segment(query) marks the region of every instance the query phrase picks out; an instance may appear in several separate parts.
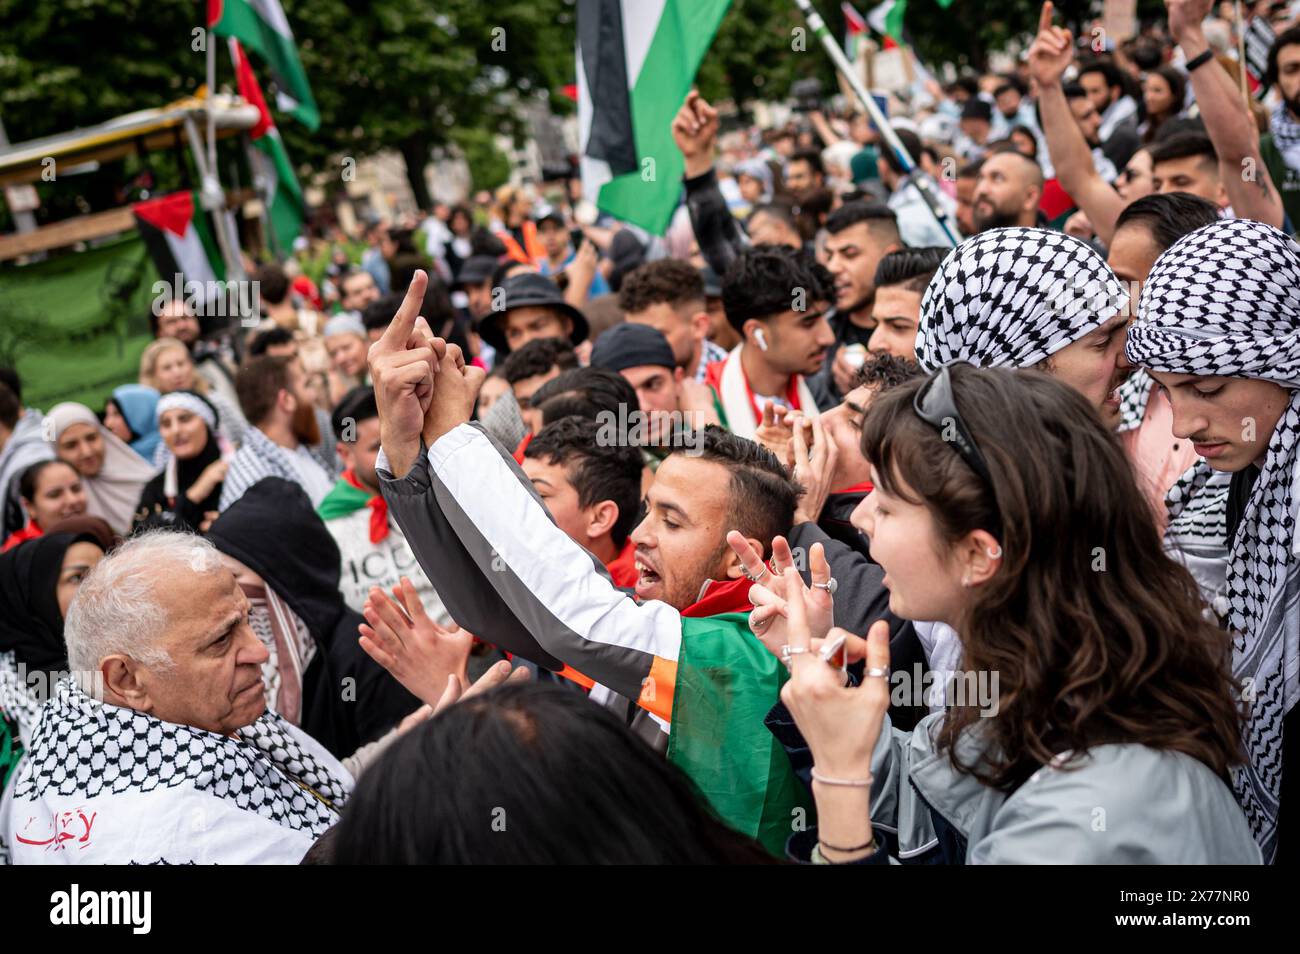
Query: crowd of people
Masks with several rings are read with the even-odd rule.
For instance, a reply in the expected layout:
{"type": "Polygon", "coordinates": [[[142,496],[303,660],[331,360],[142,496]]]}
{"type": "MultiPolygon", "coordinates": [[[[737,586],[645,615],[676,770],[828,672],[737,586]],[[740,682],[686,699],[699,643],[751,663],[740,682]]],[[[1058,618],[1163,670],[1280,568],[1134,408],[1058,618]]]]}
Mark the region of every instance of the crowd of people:
{"type": "Polygon", "coordinates": [[[524,185],[405,224],[370,224],[358,262],[339,254],[315,283],[297,261],[256,267],[261,311],[251,327],[208,319],[179,298],[153,309],[137,383],[116,387],[100,406],[24,407],[20,376],[0,368],[0,860],[15,863],[891,863],[1279,863],[1295,793],[1300,685],[1300,243],[1300,28],[1281,21],[1268,60],[1271,111],[1243,94],[1229,26],[1206,0],[1166,0],[1168,18],[1111,50],[1056,25],[1050,2],[1014,71],[919,85],[889,110],[912,167],[862,112],[813,111],[776,128],[723,130],[718,110],[693,90],[671,123],[685,166],[681,205],[663,238],[583,207],[573,182],[549,198],[524,185]]]}

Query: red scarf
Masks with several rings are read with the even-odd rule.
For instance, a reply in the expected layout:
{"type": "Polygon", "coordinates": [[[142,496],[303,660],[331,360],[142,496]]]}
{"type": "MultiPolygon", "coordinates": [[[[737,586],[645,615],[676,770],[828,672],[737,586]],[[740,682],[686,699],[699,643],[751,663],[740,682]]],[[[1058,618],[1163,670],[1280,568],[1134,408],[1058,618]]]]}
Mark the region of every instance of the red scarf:
{"type": "MultiPolygon", "coordinates": [[[[369,535],[371,544],[377,544],[385,540],[390,531],[387,504],[381,495],[373,494],[366,503],[371,510],[370,517],[369,535]]],[[[364,492],[369,492],[369,488],[365,487],[356,476],[352,468],[348,468],[342,474],[342,479],[351,486],[364,492]]]]}
{"type": "MultiPolygon", "coordinates": [[[[801,411],[801,406],[798,393],[797,375],[791,375],[787,380],[786,406],[793,411],[801,411]]],[[[747,396],[756,422],[761,424],[763,420],[762,412],[756,401],[747,375],[742,364],[740,368],[742,378],[744,382],[747,396]]]]}
{"type": "Polygon", "coordinates": [[[727,613],[750,612],[753,608],[748,595],[752,582],[746,576],[733,580],[721,581],[709,580],[704,587],[704,595],[695,603],[680,611],[684,617],[700,618],[727,613]]]}

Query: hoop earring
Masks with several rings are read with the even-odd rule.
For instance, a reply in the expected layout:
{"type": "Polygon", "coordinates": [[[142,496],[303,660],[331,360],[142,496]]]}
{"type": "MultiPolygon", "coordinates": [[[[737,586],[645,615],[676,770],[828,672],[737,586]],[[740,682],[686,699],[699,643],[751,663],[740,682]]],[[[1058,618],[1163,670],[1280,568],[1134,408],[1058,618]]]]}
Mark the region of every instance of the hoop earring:
{"type": "Polygon", "coordinates": [[[1003,555],[1003,551],[1001,545],[995,545],[995,547],[985,551],[990,559],[1000,559],[1003,555]]]}

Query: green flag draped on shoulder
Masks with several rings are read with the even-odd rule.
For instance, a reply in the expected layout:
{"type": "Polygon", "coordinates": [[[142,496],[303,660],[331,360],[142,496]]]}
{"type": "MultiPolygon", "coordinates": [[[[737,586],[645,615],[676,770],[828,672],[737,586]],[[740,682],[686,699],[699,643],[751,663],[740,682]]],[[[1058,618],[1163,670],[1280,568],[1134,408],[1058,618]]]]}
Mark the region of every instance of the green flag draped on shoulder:
{"type": "Polygon", "coordinates": [[[320,116],[297,51],[295,41],[279,0],[208,0],[208,28],[218,36],[236,39],[268,64],[277,85],[277,107],[291,114],[313,132],[320,126],[320,116]]]}

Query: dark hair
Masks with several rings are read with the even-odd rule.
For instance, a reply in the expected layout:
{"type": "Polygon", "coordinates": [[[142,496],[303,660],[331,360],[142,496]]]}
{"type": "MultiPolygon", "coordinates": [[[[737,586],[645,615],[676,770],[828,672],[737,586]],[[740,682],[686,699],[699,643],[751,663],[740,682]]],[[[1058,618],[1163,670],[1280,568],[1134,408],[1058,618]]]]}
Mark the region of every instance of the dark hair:
{"type": "Polygon", "coordinates": [[[1156,524],[1124,450],[1083,395],[1039,370],[976,369],[961,363],[950,368],[955,404],[988,465],[993,480],[985,484],[935,428],[918,417],[912,403],[931,378],[909,382],[877,397],[865,417],[861,449],[873,465],[877,487],[930,510],[941,539],[954,543],[976,529],[998,526],[1003,558],[997,572],[980,588],[960,630],[965,671],[999,673],[999,712],[982,720],[978,704],[952,707],[944,720],[938,742],[955,767],[998,789],[1009,790],[1061,753],[1072,752],[1067,767],[1099,744],[1130,743],[1189,754],[1223,777],[1240,759],[1240,715],[1229,667],[1230,637],[1206,618],[1198,586],[1188,571],[1165,553],[1156,524]],[[989,734],[977,761],[967,764],[957,756],[957,738],[978,724],[989,734]],[[1114,572],[1098,572],[1099,553],[1114,572]],[[1070,540],[1061,539],[1060,528],[1070,527],[1070,540]]]}
{"type": "Polygon", "coordinates": [[[524,452],[525,458],[543,458],[553,465],[563,465],[578,495],[579,506],[587,508],[607,499],[618,506],[618,516],[610,531],[611,542],[618,548],[622,548],[631,530],[639,520],[643,463],[640,450],[622,438],[612,441],[600,439],[601,426],[592,419],[570,416],[556,420],[541,429],[529,443],[524,452]]]}
{"type": "Polygon", "coordinates": [[[259,284],[259,293],[261,298],[274,305],[278,305],[284,301],[290,290],[291,284],[288,275],[280,265],[272,263],[260,266],[254,273],[254,278],[259,284]]]}
{"type": "Polygon", "coordinates": [[[294,358],[287,356],[273,356],[264,354],[248,361],[237,372],[235,380],[236,393],[243,413],[250,424],[257,426],[263,423],[275,405],[280,391],[289,388],[291,383],[289,367],[294,358]]]}
{"type": "Polygon", "coordinates": [[[1124,85],[1122,74],[1117,66],[1108,59],[1093,59],[1083,62],[1080,66],[1077,74],[1079,79],[1090,73],[1098,73],[1102,75],[1108,87],[1113,88],[1118,87],[1122,89],[1124,85]]]}
{"type": "Polygon", "coordinates": [[[1008,91],[1014,91],[1023,97],[1027,94],[1027,87],[1019,78],[1013,74],[1002,74],[1001,78],[1003,81],[994,91],[995,98],[1008,91]]]}
{"type": "Polygon", "coordinates": [[[502,365],[503,374],[508,383],[512,385],[522,380],[549,372],[552,367],[559,367],[561,371],[577,367],[577,358],[571,343],[565,339],[553,337],[532,340],[508,355],[502,365]]]}
{"type": "Polygon", "coordinates": [[[1133,62],[1140,70],[1148,72],[1153,70],[1163,62],[1163,56],[1161,48],[1158,44],[1146,41],[1140,41],[1133,44],[1131,50],[1128,55],[1133,62]]]}
{"type": "Polygon", "coordinates": [[[541,410],[544,426],[567,416],[577,416],[595,420],[605,411],[618,418],[620,405],[630,410],[640,408],[635,390],[623,375],[603,368],[580,367],[568,370],[539,387],[529,401],[531,407],[541,410]]]}
{"type": "Polygon", "coordinates": [[[983,163],[983,159],[981,158],[972,161],[959,168],[956,175],[957,180],[968,179],[977,179],[981,170],[983,163]]]}
{"type": "Polygon", "coordinates": [[[279,326],[275,326],[259,332],[253,337],[248,346],[248,353],[251,358],[265,355],[270,347],[294,343],[295,339],[293,333],[287,329],[279,326]]]}
{"type": "MultiPolygon", "coordinates": [[[[399,291],[404,294],[411,282],[417,270],[425,270],[429,277],[429,285],[433,286],[440,281],[435,277],[434,267],[431,259],[421,253],[412,251],[401,251],[389,261],[390,273],[390,288],[395,292],[399,291]]],[[[426,314],[426,319],[432,321],[426,314]]]]}
{"type": "Polygon", "coordinates": [[[1129,224],[1139,225],[1145,228],[1158,248],[1163,252],[1184,236],[1196,230],[1219,220],[1218,209],[1213,203],[1201,197],[1183,192],[1153,194],[1135,200],[1123,209],[1116,221],[1115,232],[1129,224]]]}
{"type": "Polygon", "coordinates": [[[335,864],[677,864],[774,862],[759,845],[720,823],[685,773],[644,743],[608,710],[561,686],[510,683],[452,706],[395,741],[359,780],[335,830],[331,854],[335,864]]]}
{"type": "Polygon", "coordinates": [[[74,473],[78,473],[72,465],[65,461],[55,458],[34,463],[23,470],[19,478],[19,494],[24,500],[33,501],[37,492],[40,476],[48,467],[55,465],[62,465],[72,468],[74,473]]]}
{"type": "Polygon", "coordinates": [[[705,300],[704,282],[698,271],[687,262],[669,258],[664,258],[640,265],[624,277],[618,295],[618,306],[624,313],[637,314],[656,304],[667,303],[675,308],[687,304],[698,304],[702,306],[705,300]]]}
{"type": "Polygon", "coordinates": [[[1036,151],[1039,143],[1038,136],[1032,128],[1023,124],[1015,124],[1006,135],[1009,142],[1013,136],[1018,133],[1028,136],[1035,145],[1036,151]]]}
{"type": "Polygon", "coordinates": [[[833,280],[829,272],[808,253],[784,246],[762,245],[747,249],[733,260],[722,279],[722,302],[728,321],[737,331],[741,331],[746,321],[752,319],[764,320],[792,309],[792,302],[796,287],[804,289],[807,303],[834,300],[833,280]]]}
{"type": "Polygon", "coordinates": [[[1169,85],[1173,101],[1173,105],[1170,115],[1178,113],[1182,108],[1185,97],[1187,80],[1184,74],[1173,66],[1165,64],[1149,71],[1150,74],[1159,75],[1169,85]]]}
{"type": "Polygon", "coordinates": [[[873,281],[875,288],[900,285],[910,291],[923,292],[951,249],[944,247],[910,247],[888,253],[880,258],[873,281]]]}
{"type": "Polygon", "coordinates": [[[799,232],[798,216],[793,204],[785,200],[777,199],[770,202],[755,205],[746,220],[747,227],[752,223],[755,217],[761,214],[774,218],[782,222],[795,232],[799,232]]]}
{"type": "Polygon", "coordinates": [[[773,537],[790,533],[796,505],[802,489],[773,452],[753,441],[736,435],[716,425],[711,424],[696,432],[697,445],[689,452],[698,459],[722,464],[730,473],[730,487],[727,529],[738,530],[747,537],[758,539],[764,548],[769,548],[773,537]]]}
{"type": "Polygon", "coordinates": [[[1185,132],[1162,138],[1147,147],[1153,166],[1161,162],[1193,157],[1199,158],[1204,162],[1217,163],[1217,152],[1210,138],[1203,133],[1185,132]]]}
{"type": "Polygon", "coordinates": [[[1084,99],[1088,98],[1087,92],[1080,82],[1075,81],[1063,84],[1063,91],[1065,96],[1068,100],[1077,99],[1084,99]]]}
{"type": "Polygon", "coordinates": [[[858,371],[853,382],[853,388],[866,386],[875,389],[879,394],[913,379],[923,376],[924,372],[916,362],[887,353],[871,354],[868,359],[858,371]]]}
{"type": "Polygon", "coordinates": [[[1278,35],[1268,52],[1265,79],[1265,83],[1270,86],[1277,85],[1279,81],[1278,68],[1278,62],[1281,49],[1286,46],[1300,44],[1300,26],[1293,26],[1278,35]]]}
{"type": "Polygon", "coordinates": [[[367,305],[361,314],[361,320],[363,325],[367,330],[386,329],[403,302],[405,296],[404,292],[384,295],[367,305]]]}
{"type": "Polygon", "coordinates": [[[345,393],[331,413],[331,427],[337,439],[343,442],[346,424],[349,419],[355,424],[378,417],[377,403],[373,386],[359,385],[345,393]]]}
{"type": "Polygon", "coordinates": [[[1156,140],[1164,126],[1178,115],[1183,107],[1186,89],[1186,79],[1183,73],[1170,65],[1162,65],[1150,71],[1149,75],[1159,75],[1170,88],[1172,104],[1167,112],[1160,114],[1147,114],[1147,127],[1141,139],[1145,144],[1156,140]]]}
{"type": "Polygon", "coordinates": [[[6,384],[0,381],[0,425],[11,430],[16,427],[22,408],[20,397],[6,384]]]}
{"type": "Polygon", "coordinates": [[[20,377],[14,368],[6,365],[0,365],[0,384],[7,386],[13,393],[20,404],[22,400],[22,386],[20,377]]]}
{"type": "Polygon", "coordinates": [[[799,161],[806,162],[814,174],[824,175],[825,170],[819,150],[810,148],[802,148],[794,151],[787,161],[787,169],[790,164],[799,161]]]}
{"type": "MultiPolygon", "coordinates": [[[[922,143],[920,137],[914,132],[908,129],[899,128],[894,130],[895,134],[914,161],[919,163],[922,149],[922,143]]],[[[903,175],[906,171],[894,150],[886,145],[882,150],[882,155],[887,166],[896,174],[903,175]]]]}

